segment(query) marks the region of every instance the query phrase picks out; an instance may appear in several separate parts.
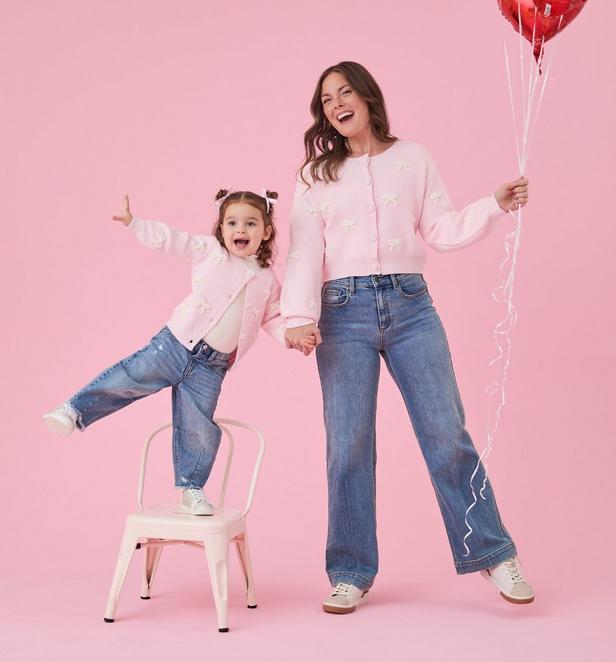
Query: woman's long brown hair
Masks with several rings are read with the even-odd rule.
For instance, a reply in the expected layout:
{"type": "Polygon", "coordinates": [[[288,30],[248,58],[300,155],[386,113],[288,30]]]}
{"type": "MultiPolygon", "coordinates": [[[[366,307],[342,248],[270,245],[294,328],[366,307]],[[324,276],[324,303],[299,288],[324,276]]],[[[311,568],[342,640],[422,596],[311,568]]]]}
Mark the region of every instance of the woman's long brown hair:
{"type": "Polygon", "coordinates": [[[325,115],[321,99],[323,81],[330,74],[336,72],[344,76],[352,88],[368,105],[371,128],[376,138],[383,143],[393,143],[398,139],[390,134],[389,122],[383,95],[376,81],[366,68],[355,62],[343,61],[326,69],[319,77],[310,105],[310,110],[315,123],[304,133],[305,159],[297,173],[304,183],[310,186],[304,175],[304,170],[309,164],[311,180],[328,182],[337,180],[339,169],[346,158],[351,154],[346,138],[336,131],[325,115]]]}

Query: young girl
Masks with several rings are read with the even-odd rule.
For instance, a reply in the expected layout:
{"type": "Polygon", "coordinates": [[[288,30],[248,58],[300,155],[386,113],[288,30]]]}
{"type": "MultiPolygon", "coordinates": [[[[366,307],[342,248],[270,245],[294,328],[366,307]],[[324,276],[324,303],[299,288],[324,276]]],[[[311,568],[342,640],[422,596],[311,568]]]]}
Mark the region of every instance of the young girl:
{"type": "MultiPolygon", "coordinates": [[[[279,302],[280,286],[271,268],[275,236],[272,207],[277,201],[278,193],[263,190],[261,196],[249,191],[229,191],[223,189],[217,193],[218,218],[212,235],[194,236],[161,223],[133,218],[126,195],[123,214],[112,218],[128,227],[143,245],[163,253],[179,255],[190,259],[192,264],[192,291],[176,308],[166,325],[145,347],[104,371],[61,406],[42,416],[49,430],[68,436],[76,427],[83,430],[92,423],[144,397],[167,387],[172,388],[173,432],[173,460],[176,487],[183,488],[182,505],[193,515],[213,515],[214,509],[202,492],[214,462],[222,434],[213,417],[223,379],[229,367],[238,362],[255,340],[260,325],[282,344],[284,331],[279,302]]],[[[316,341],[313,335],[303,344],[304,354],[310,354],[316,341]]]]}

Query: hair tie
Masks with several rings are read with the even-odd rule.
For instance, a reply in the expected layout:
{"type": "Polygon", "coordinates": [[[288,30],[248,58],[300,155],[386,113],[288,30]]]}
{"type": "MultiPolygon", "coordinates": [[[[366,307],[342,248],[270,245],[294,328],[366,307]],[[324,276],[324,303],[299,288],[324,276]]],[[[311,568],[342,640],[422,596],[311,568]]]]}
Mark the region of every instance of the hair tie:
{"type": "Polygon", "coordinates": [[[262,188],[261,193],[261,197],[265,198],[266,204],[266,208],[268,214],[270,211],[271,206],[277,203],[277,198],[269,197],[268,197],[266,188],[262,188]]]}

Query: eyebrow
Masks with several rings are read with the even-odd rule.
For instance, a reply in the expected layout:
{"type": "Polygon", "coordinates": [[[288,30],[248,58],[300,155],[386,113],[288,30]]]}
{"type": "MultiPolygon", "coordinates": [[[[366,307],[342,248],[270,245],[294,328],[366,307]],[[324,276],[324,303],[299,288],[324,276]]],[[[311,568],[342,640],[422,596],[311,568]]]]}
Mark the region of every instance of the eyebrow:
{"type": "MultiPolygon", "coordinates": [[[[337,91],[339,92],[340,91],[344,88],[347,87],[351,87],[350,84],[347,83],[339,87],[337,91]]],[[[330,97],[332,96],[328,93],[321,95],[321,99],[325,98],[326,97],[330,97]]]]}
{"type": "MultiPolygon", "coordinates": [[[[229,217],[225,217],[224,221],[231,220],[237,220],[237,217],[235,216],[227,216],[229,217]]],[[[253,220],[259,222],[257,221],[261,220],[256,217],[247,217],[246,220],[253,220]]]]}

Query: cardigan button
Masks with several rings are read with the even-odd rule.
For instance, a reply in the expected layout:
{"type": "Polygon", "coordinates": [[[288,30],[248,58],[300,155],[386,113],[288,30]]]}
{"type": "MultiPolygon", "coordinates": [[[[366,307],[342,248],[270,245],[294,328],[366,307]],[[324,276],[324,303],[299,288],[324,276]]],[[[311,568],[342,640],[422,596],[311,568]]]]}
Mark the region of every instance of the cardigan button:
{"type": "Polygon", "coordinates": [[[364,180],[364,182],[366,185],[370,185],[372,183],[372,179],[370,177],[366,177],[364,180]]]}
{"type": "Polygon", "coordinates": [[[374,213],[376,210],[376,208],[374,204],[371,204],[369,207],[369,211],[372,213],[374,213]]]}

